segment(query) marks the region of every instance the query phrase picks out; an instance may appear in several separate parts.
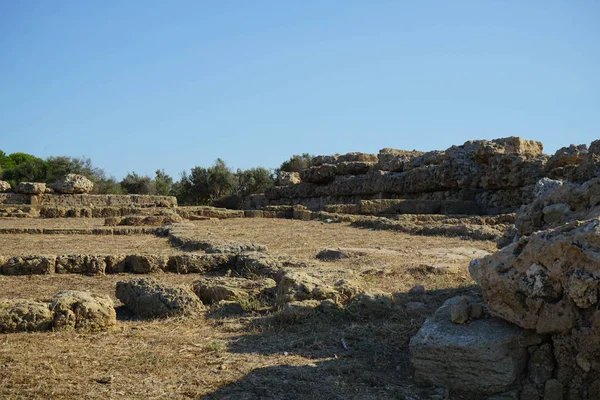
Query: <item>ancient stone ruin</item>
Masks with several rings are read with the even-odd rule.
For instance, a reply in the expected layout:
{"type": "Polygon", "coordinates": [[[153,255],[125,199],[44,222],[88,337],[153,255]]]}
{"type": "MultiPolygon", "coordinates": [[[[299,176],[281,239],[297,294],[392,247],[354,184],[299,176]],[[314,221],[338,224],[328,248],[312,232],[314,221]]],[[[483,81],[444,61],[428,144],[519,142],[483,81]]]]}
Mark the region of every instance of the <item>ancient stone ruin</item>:
{"type": "Polygon", "coordinates": [[[600,141],[595,141],[588,151],[587,146],[571,146],[560,150],[546,161],[545,176],[532,186],[532,195],[517,212],[514,241],[496,253],[470,262],[471,277],[481,286],[487,319],[472,318],[469,314],[469,301],[465,299],[451,299],[426,322],[410,343],[416,379],[465,393],[497,399],[600,399],[600,316],[598,295],[600,287],[600,185],[598,148],[600,141]]]}
{"type": "Polygon", "coordinates": [[[321,156],[313,158],[313,167],[298,173],[281,174],[278,185],[264,193],[269,205],[305,205],[308,209],[359,214],[456,214],[487,215],[515,212],[521,205],[533,202],[536,183],[544,177],[582,183],[598,175],[600,154],[597,141],[589,148],[585,145],[564,147],[551,156],[544,154],[542,143],[513,137],[489,141],[483,140],[469,141],[459,146],[453,146],[446,150],[426,152],[383,149],[377,154],[350,153],[338,156],[321,156]]]}
{"type": "MultiPolygon", "coordinates": [[[[427,309],[426,305],[409,297],[426,291],[421,285],[404,294],[368,291],[346,271],[307,273],[312,263],[268,251],[267,247],[251,241],[232,241],[197,235],[192,224],[183,222],[231,218],[280,218],[350,223],[354,227],[391,230],[422,235],[458,236],[470,240],[497,240],[499,252],[470,254],[469,274],[479,286],[481,295],[450,298],[426,320],[410,341],[411,365],[416,383],[444,388],[463,399],[514,400],[600,400],[600,141],[561,148],[553,156],[543,154],[542,143],[512,137],[490,141],[476,140],[441,151],[424,152],[383,149],[376,155],[359,153],[315,157],[312,168],[296,173],[282,173],[276,186],[249,201],[246,210],[229,210],[210,207],[179,207],[174,196],[90,195],[93,184],[84,178],[71,174],[47,188],[45,184],[24,181],[13,187],[0,181],[0,217],[103,218],[104,226],[92,228],[1,228],[0,233],[119,235],[155,233],[183,253],[173,254],[46,254],[0,257],[0,275],[77,274],[99,276],[110,274],[186,274],[228,271],[220,277],[206,276],[182,286],[166,284],[152,278],[123,279],[116,284],[115,295],[136,318],[191,317],[212,310],[239,315],[249,308],[248,297],[262,297],[275,312],[296,314],[317,309],[384,315],[398,309],[404,313],[427,309]],[[411,301],[398,300],[405,294],[411,301]]],[[[63,330],[99,331],[112,329],[116,324],[115,310],[111,299],[81,291],[61,291],[49,301],[0,300],[0,332],[63,330]]],[[[342,259],[395,249],[325,248],[315,257],[321,262],[333,263],[342,259]]]]}

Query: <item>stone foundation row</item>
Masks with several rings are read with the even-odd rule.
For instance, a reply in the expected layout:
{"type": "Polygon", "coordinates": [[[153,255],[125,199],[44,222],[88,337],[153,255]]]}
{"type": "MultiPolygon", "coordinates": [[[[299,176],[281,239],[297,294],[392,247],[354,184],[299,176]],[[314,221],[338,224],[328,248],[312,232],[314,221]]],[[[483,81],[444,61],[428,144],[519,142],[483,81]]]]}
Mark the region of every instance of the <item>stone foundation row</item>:
{"type": "Polygon", "coordinates": [[[160,234],[163,228],[151,227],[125,227],[121,228],[103,227],[97,228],[0,228],[0,234],[43,234],[82,235],[124,235],[147,234],[160,234]]]}
{"type": "Polygon", "coordinates": [[[70,274],[99,275],[122,273],[133,273],[144,274],[158,272],[189,273],[203,273],[211,270],[234,266],[238,257],[234,254],[202,254],[164,255],[96,255],[72,254],[70,255],[51,256],[37,255],[19,256],[8,258],[0,257],[0,275],[25,275],[70,274]]]}

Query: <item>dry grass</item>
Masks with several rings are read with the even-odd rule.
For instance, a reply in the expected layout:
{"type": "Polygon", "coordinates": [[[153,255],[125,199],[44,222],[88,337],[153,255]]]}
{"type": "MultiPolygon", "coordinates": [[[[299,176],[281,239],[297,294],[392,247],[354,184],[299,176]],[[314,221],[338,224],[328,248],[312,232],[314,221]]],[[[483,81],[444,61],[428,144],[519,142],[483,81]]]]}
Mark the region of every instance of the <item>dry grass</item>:
{"type": "MultiPolygon", "coordinates": [[[[227,239],[253,241],[267,245],[272,252],[284,253],[315,262],[315,254],[324,247],[378,247],[395,250],[389,254],[376,254],[333,262],[318,262],[311,272],[334,276],[352,275],[368,288],[400,292],[408,300],[425,302],[427,311],[411,313],[396,311],[381,316],[336,312],[287,319],[273,314],[257,314],[231,318],[172,319],[159,321],[134,321],[120,308],[117,331],[99,334],[58,333],[14,334],[0,336],[0,398],[118,398],[311,399],[402,399],[416,390],[410,376],[407,347],[409,340],[428,314],[445,299],[456,294],[477,292],[466,272],[469,259],[476,250],[494,250],[494,243],[465,241],[454,238],[417,237],[390,231],[373,231],[336,224],[269,219],[231,220],[194,222],[199,235],[227,239]],[[406,293],[415,284],[424,284],[429,291],[424,295],[413,296],[406,293]],[[434,273],[426,266],[447,265],[449,272],[434,273]],[[346,351],[341,344],[342,337],[348,347],[346,351]]],[[[0,238],[0,252],[47,252],[61,254],[72,252],[114,253],[166,251],[167,239],[143,236],[90,237],[59,235],[6,235],[0,238]]],[[[114,296],[115,282],[128,275],[96,276],[53,275],[49,276],[0,277],[0,298],[22,297],[45,300],[61,289],[82,289],[114,296]]],[[[198,275],[157,274],[157,279],[172,283],[191,283],[198,275]]]]}
{"type": "Polygon", "coordinates": [[[171,247],[167,239],[149,235],[68,235],[62,234],[50,235],[28,234],[14,234],[12,235],[0,235],[0,255],[7,257],[20,255],[37,254],[46,255],[85,254],[107,255],[112,254],[178,254],[179,250],[171,247]]]}

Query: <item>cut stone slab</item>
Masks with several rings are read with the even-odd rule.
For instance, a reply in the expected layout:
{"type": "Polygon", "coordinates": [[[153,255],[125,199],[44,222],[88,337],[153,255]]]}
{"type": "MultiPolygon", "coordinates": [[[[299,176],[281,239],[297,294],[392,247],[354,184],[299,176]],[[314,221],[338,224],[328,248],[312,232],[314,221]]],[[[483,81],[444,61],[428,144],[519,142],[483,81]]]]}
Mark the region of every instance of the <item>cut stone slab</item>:
{"type": "Polygon", "coordinates": [[[528,331],[497,318],[475,320],[468,325],[458,325],[451,322],[451,306],[461,300],[460,296],[448,300],[423,325],[410,342],[411,361],[414,367],[416,380],[462,392],[486,395],[506,392],[512,388],[522,376],[527,365],[528,355],[527,347],[541,342],[541,337],[532,331],[528,331]]]}

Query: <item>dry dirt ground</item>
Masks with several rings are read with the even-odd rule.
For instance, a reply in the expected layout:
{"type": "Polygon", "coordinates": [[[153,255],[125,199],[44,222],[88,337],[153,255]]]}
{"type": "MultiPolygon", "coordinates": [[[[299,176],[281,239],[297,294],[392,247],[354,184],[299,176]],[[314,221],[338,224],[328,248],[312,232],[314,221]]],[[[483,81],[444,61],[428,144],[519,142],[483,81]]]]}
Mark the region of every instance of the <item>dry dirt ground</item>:
{"type": "MultiPolygon", "coordinates": [[[[79,398],[102,399],[113,398],[168,399],[191,398],[228,399],[414,399],[419,390],[410,377],[408,342],[427,316],[447,298],[461,294],[479,294],[467,272],[469,259],[495,249],[495,243],[454,238],[414,236],[391,231],[376,231],[354,228],[348,225],[273,219],[232,219],[228,220],[193,222],[198,236],[255,242],[269,246],[269,252],[286,254],[315,263],[310,269],[336,276],[353,276],[367,289],[398,293],[401,302],[416,301],[425,303],[425,309],[411,312],[402,309],[373,315],[349,311],[317,312],[305,315],[290,315],[263,310],[239,317],[224,317],[209,313],[201,317],[147,321],[136,320],[122,307],[118,308],[118,325],[115,331],[97,334],[69,333],[27,333],[0,335],[0,398],[79,398]],[[332,262],[317,262],[315,255],[324,247],[352,247],[386,250],[361,256],[332,262]],[[414,285],[425,285],[426,294],[408,294],[414,285]]],[[[0,255],[90,253],[111,254],[175,252],[166,239],[152,236],[0,235],[0,255]]],[[[23,298],[47,300],[60,289],[79,289],[114,296],[115,282],[131,276],[123,274],[104,276],[63,275],[0,277],[0,298],[23,298]]],[[[189,284],[199,276],[164,273],[153,276],[163,282],[189,284]]],[[[66,224],[80,228],[86,219],[53,220],[54,226],[66,224]]],[[[42,220],[27,220],[28,224],[49,224],[42,220]]],[[[420,398],[435,398],[433,393],[425,391],[420,398]]]]}

